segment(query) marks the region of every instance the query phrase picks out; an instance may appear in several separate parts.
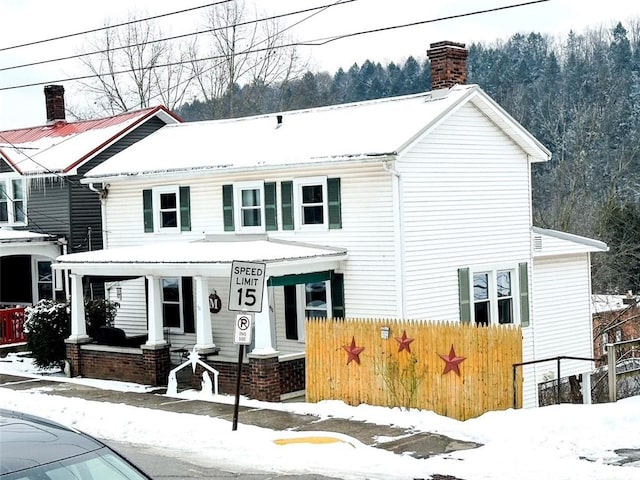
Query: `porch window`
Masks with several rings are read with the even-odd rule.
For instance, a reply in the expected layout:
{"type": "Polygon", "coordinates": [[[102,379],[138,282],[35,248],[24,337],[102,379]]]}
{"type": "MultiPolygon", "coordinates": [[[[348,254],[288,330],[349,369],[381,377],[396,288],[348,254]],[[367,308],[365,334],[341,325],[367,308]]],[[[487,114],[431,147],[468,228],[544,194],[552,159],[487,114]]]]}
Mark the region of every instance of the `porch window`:
{"type": "Polygon", "coordinates": [[[526,263],[522,263],[515,269],[484,270],[472,272],[467,268],[458,270],[461,322],[468,322],[472,321],[478,325],[501,324],[511,324],[519,322],[523,326],[527,326],[529,317],[528,290],[528,279],[526,263]]]}
{"type": "Polygon", "coordinates": [[[0,177],[0,224],[12,225],[17,224],[22,225],[26,224],[26,208],[24,186],[23,178],[9,177],[5,176],[4,178],[0,177]]]}
{"type": "Polygon", "coordinates": [[[162,278],[162,298],[163,320],[164,326],[173,330],[183,331],[183,321],[181,303],[182,294],[181,293],[181,285],[180,278],[162,278]]]}
{"type": "Polygon", "coordinates": [[[38,300],[47,299],[53,299],[53,278],[51,266],[52,262],[50,261],[37,261],[37,288],[38,300]]]}
{"type": "Polygon", "coordinates": [[[344,318],[344,298],[343,275],[332,271],[271,278],[268,286],[284,286],[285,321],[286,339],[304,341],[305,324],[306,318],[344,318]]]}
{"type": "Polygon", "coordinates": [[[170,233],[191,230],[190,201],[190,188],[187,186],[163,186],[152,189],[143,190],[143,205],[144,227],[145,232],[154,232],[158,233],[163,232],[170,233]]]}

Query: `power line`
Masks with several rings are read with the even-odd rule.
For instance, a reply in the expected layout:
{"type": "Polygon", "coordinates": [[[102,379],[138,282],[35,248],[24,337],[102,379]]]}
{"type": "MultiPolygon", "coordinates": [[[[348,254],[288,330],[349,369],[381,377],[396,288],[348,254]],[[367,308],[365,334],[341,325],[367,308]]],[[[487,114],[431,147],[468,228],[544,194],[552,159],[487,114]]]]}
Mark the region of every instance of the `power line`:
{"type": "Polygon", "coordinates": [[[55,37],[48,38],[12,46],[0,48],[0,52],[50,42],[96,32],[107,29],[119,27],[141,22],[179,14],[230,2],[235,0],[221,0],[216,2],[186,9],[166,13],[140,19],[133,20],[109,26],[101,27],[75,33],[67,34],[55,37]]]}
{"type": "MultiPolygon", "coordinates": [[[[203,30],[193,32],[169,37],[152,40],[146,42],[130,44],[107,49],[44,60],[23,64],[0,68],[0,72],[56,62],[63,61],[116,51],[139,46],[169,41],[214,32],[231,28],[244,26],[291,16],[325,9],[332,6],[341,5],[357,1],[358,0],[341,0],[331,4],[327,4],[295,11],[237,23],[226,26],[203,30]]],[[[113,27],[106,27],[101,30],[109,29],[113,27]]]]}
{"type": "MultiPolygon", "coordinates": [[[[549,0],[532,0],[532,1],[500,7],[475,11],[432,19],[391,26],[355,32],[324,38],[306,41],[289,43],[276,46],[254,49],[250,49],[237,54],[242,55],[298,46],[320,46],[343,39],[362,35],[432,23],[477,15],[521,7],[551,1],[549,0]]],[[[41,82],[22,84],[5,87],[0,87],[0,91],[16,89],[70,81],[84,80],[98,77],[119,75],[136,71],[138,69],[127,69],[119,71],[91,74],[41,82]]],[[[218,55],[196,59],[159,64],[149,67],[151,69],[163,68],[197,62],[224,59],[226,55],[218,55]]]]}

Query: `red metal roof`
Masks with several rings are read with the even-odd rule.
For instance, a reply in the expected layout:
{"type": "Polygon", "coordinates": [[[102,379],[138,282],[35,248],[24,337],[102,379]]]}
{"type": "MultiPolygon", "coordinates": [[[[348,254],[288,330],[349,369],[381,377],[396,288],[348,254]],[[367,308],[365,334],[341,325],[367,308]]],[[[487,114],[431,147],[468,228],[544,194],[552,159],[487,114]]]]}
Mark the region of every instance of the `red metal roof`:
{"type": "Polygon", "coordinates": [[[59,121],[53,124],[22,128],[12,130],[0,131],[1,137],[0,141],[15,144],[25,143],[35,141],[47,137],[60,137],[72,135],[85,132],[90,130],[104,128],[120,124],[136,118],[145,118],[155,113],[160,110],[164,110],[168,114],[180,121],[182,121],[179,117],[169,110],[162,106],[158,106],[120,114],[110,117],[100,119],[86,120],[71,122],[59,121]]]}

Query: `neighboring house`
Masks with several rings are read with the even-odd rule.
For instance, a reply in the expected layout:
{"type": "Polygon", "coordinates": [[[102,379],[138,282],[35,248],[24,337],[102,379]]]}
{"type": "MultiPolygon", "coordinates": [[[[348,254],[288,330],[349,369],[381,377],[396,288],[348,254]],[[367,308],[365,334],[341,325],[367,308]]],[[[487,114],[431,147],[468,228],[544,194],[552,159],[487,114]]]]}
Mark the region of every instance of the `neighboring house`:
{"type": "MultiPolygon", "coordinates": [[[[110,185],[105,205],[106,250],[60,256],[56,267],[71,272],[73,291],[79,294],[83,276],[112,277],[107,290],[122,304],[115,323],[129,334],[148,333],[144,366],[155,365],[153,381],[162,382],[162,369],[170,348],[195,346],[220,373],[222,391],[230,391],[239,349],[234,343],[235,311],[228,311],[229,296],[238,294],[229,281],[232,260],[265,262],[267,279],[261,312],[255,314],[255,330],[247,361],[254,384],[243,389],[255,398],[273,400],[304,387],[305,317],[390,318],[521,325],[525,361],[555,356],[592,357],[590,286],[590,253],[608,249],[602,242],[532,227],[531,167],[550,158],[549,151],[476,85],[465,85],[467,53],[463,45],[442,42],[429,49],[434,90],[427,93],[238,119],[169,125],[88,172],[83,182],[110,185]],[[214,294],[222,298],[222,308],[210,310],[209,299],[214,294]]],[[[68,354],[74,374],[99,374],[83,356],[96,355],[97,347],[87,343],[81,302],[75,302],[68,354]]],[[[552,362],[524,368],[524,406],[537,405],[537,386],[557,364],[552,362]]],[[[562,376],[591,371],[591,362],[567,361],[562,363],[562,376]]]]}
{"type": "MultiPolygon", "coordinates": [[[[0,305],[31,305],[44,298],[65,298],[65,282],[61,274],[55,281],[50,264],[62,253],[80,252],[103,248],[101,201],[90,185],[81,185],[79,180],[87,171],[165,125],[182,121],[164,107],[149,108],[100,119],[71,122],[65,120],[64,88],[58,84],[44,87],[47,123],[40,126],[0,131],[0,305]]],[[[109,191],[101,184],[102,197],[109,191]]]]}
{"type": "MultiPolygon", "coordinates": [[[[607,366],[607,350],[606,345],[640,339],[640,298],[630,291],[625,295],[593,295],[593,330],[594,352],[597,362],[597,366],[607,366]]],[[[640,349],[636,346],[629,346],[618,351],[618,359],[623,361],[632,357],[640,358],[640,349]]]]}

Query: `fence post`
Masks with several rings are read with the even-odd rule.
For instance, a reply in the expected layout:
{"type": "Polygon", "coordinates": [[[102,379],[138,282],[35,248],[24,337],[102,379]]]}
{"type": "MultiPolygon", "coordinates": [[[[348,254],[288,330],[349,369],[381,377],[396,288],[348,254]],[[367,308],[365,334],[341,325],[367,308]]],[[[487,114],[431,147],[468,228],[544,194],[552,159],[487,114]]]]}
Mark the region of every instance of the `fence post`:
{"type": "Polygon", "coordinates": [[[614,344],[607,344],[608,375],[609,399],[610,402],[616,402],[617,398],[617,388],[616,359],[616,349],[614,344]]]}

